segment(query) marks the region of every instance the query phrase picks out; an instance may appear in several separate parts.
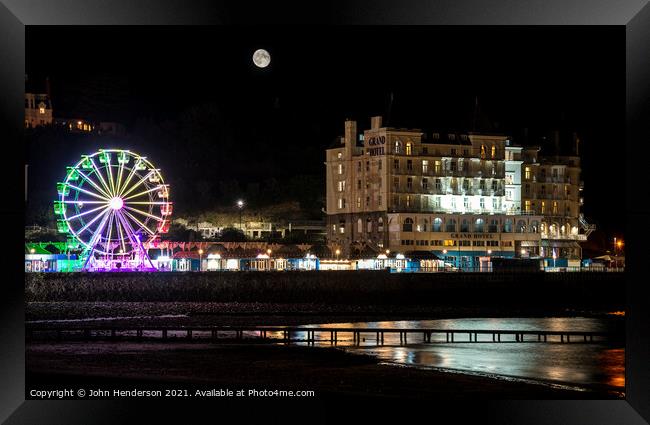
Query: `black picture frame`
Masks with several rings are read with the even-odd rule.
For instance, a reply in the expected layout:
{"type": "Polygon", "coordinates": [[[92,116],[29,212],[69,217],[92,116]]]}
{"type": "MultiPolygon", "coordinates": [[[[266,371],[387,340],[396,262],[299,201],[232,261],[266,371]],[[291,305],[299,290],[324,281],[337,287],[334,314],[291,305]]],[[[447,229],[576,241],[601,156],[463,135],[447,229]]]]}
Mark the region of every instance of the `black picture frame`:
{"type": "MultiPolygon", "coordinates": [[[[515,1],[447,0],[432,2],[414,0],[394,2],[383,1],[279,2],[180,0],[0,0],[0,116],[2,145],[10,159],[5,161],[8,182],[22,182],[24,178],[22,140],[26,25],[226,25],[367,25],[371,24],[474,25],[616,25],[626,27],[627,77],[627,130],[620,140],[612,141],[613,170],[626,193],[626,206],[613,204],[612,208],[625,208],[627,220],[626,323],[626,400],[573,400],[471,401],[464,406],[446,401],[411,407],[413,411],[422,410],[440,417],[452,408],[455,422],[469,420],[486,423],[565,424],[642,424],[650,422],[650,331],[650,309],[648,297],[644,295],[643,243],[650,232],[646,224],[649,212],[636,189],[644,185],[642,157],[650,151],[650,53],[650,5],[644,0],[609,1],[605,0],[521,0],[515,1]],[[622,150],[628,155],[624,165],[619,156],[622,150]],[[621,168],[625,168],[625,181],[621,177],[621,168]]],[[[167,422],[195,423],[195,415],[220,416],[212,403],[132,401],[25,401],[23,272],[20,259],[23,239],[20,223],[24,216],[21,184],[9,184],[15,190],[7,192],[0,213],[6,229],[2,263],[0,326],[0,419],[9,424],[76,423],[129,423],[144,411],[147,423],[167,422]]],[[[288,420],[317,421],[337,413],[337,409],[323,411],[324,404],[315,401],[303,402],[301,407],[313,408],[316,416],[294,417],[287,411],[289,402],[274,401],[276,411],[285,413],[288,420]]],[[[247,415],[264,412],[240,408],[241,422],[247,415]]],[[[392,406],[386,402],[381,408],[391,410],[392,406]]],[[[231,402],[228,409],[238,407],[231,402]]]]}

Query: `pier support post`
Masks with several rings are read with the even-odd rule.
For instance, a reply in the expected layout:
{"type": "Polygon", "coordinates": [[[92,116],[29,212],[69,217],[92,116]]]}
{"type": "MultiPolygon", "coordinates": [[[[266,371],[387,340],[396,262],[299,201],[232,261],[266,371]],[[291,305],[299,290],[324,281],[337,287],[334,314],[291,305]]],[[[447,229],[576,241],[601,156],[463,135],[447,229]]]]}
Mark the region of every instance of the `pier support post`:
{"type": "Polygon", "coordinates": [[[193,330],[189,329],[187,331],[187,339],[191,340],[192,338],[192,331],[193,330]]]}

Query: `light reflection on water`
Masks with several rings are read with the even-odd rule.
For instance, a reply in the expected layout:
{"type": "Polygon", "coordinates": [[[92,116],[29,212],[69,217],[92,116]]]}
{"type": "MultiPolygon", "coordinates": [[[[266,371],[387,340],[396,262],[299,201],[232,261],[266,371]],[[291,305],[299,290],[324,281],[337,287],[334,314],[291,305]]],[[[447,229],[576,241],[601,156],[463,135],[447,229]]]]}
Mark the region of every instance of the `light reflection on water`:
{"type": "MultiPolygon", "coordinates": [[[[418,367],[446,368],[473,373],[496,375],[587,386],[604,385],[623,391],[625,386],[624,367],[624,349],[611,347],[598,343],[585,344],[578,342],[563,344],[550,338],[551,343],[487,343],[473,344],[466,342],[468,336],[456,335],[456,343],[445,343],[445,334],[432,335],[432,342],[441,342],[436,344],[422,344],[422,334],[409,334],[408,346],[400,346],[399,334],[385,334],[383,345],[378,345],[375,333],[360,334],[362,339],[358,348],[353,345],[352,334],[340,333],[338,346],[350,351],[374,355],[382,361],[418,367]]],[[[604,318],[573,318],[482,318],[435,320],[371,322],[309,325],[310,328],[328,327],[355,328],[369,327],[378,328],[403,328],[532,330],[575,331],[611,331],[612,322],[604,318]]],[[[328,332],[317,334],[316,346],[331,346],[328,332]]],[[[479,341],[491,341],[492,334],[482,335],[478,334],[479,341]]],[[[304,331],[291,336],[295,338],[307,338],[304,331]]],[[[514,336],[502,337],[502,341],[514,341],[514,336]]]]}

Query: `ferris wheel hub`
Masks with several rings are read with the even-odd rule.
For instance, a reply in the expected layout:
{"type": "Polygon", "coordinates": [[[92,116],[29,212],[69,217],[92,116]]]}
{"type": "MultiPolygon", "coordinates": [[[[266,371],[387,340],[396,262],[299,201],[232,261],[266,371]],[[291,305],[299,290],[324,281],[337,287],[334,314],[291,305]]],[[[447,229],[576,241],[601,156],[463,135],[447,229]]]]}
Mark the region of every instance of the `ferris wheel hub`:
{"type": "Polygon", "coordinates": [[[114,210],[119,210],[123,208],[124,203],[121,197],[113,197],[110,201],[109,206],[114,210]]]}

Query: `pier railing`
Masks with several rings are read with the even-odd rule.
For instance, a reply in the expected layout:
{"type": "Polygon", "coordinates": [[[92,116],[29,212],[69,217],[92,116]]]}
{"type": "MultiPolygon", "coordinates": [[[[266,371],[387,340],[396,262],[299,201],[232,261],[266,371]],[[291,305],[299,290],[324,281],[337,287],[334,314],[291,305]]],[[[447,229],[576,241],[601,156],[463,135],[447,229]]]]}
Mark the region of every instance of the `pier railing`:
{"type": "Polygon", "coordinates": [[[215,342],[220,341],[280,341],[288,344],[292,342],[305,342],[312,345],[316,342],[329,342],[333,344],[351,339],[353,344],[360,345],[361,340],[370,342],[374,339],[376,345],[384,345],[385,335],[399,335],[399,345],[405,345],[409,343],[471,343],[540,342],[549,343],[553,342],[566,343],[578,342],[587,343],[599,343],[622,339],[622,336],[608,332],[543,330],[473,329],[445,329],[423,328],[329,327],[255,326],[238,327],[226,326],[151,326],[95,326],[59,327],[45,326],[41,327],[27,326],[26,331],[27,341],[48,340],[66,341],[75,340],[110,340],[117,341],[140,340],[153,340],[170,342],[189,341],[215,342]],[[440,339],[431,338],[438,335],[440,339]]]}

